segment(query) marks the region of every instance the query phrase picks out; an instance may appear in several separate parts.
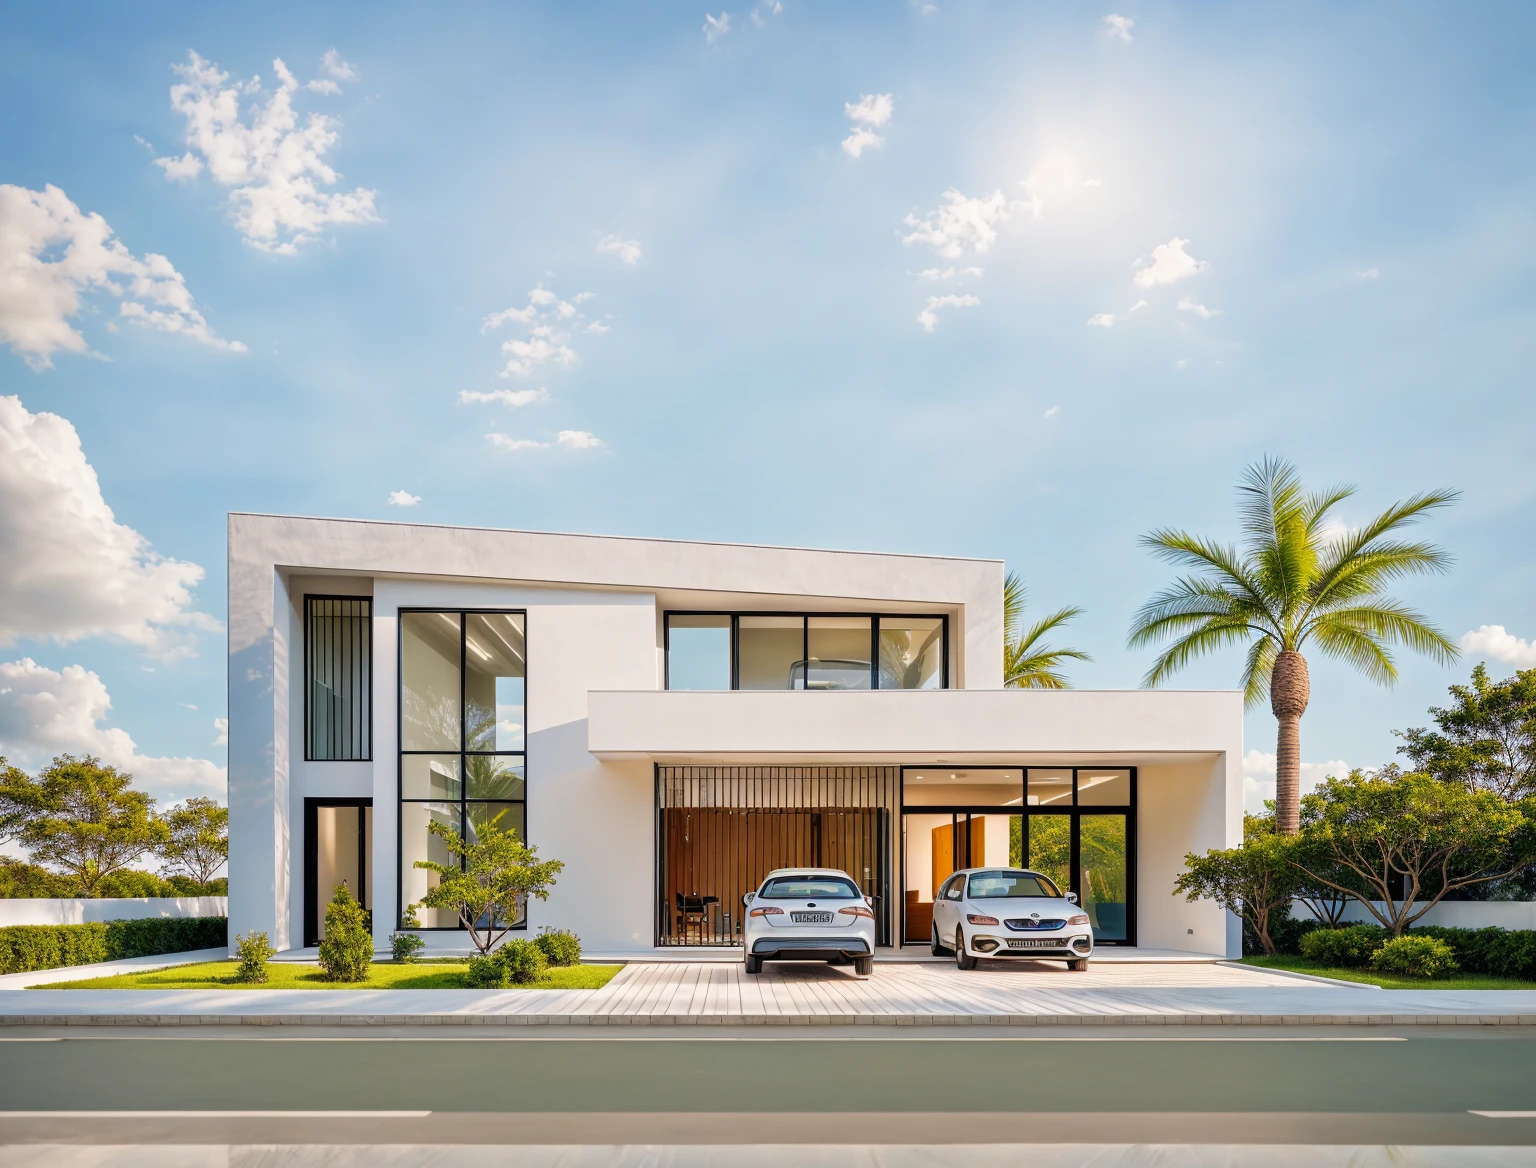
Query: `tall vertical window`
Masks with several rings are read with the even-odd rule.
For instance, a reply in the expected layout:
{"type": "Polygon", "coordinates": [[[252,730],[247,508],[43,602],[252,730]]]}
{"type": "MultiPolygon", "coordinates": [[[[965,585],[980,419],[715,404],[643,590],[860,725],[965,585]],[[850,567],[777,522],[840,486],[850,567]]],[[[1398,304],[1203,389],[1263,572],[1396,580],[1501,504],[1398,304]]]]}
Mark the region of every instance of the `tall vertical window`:
{"type": "MultiPolygon", "coordinates": [[[[419,902],[438,881],[437,873],[413,867],[416,860],[451,863],[442,839],[428,830],[435,821],[472,840],[489,822],[526,840],[525,744],[526,740],[526,663],[525,614],[518,612],[433,611],[400,613],[400,820],[400,906],[419,902]]],[[[424,928],[458,928],[458,919],[446,910],[421,909],[424,928]]]]}
{"type": "Polygon", "coordinates": [[[371,599],[364,597],[305,596],[304,601],[305,704],[306,708],[305,758],[309,760],[338,761],[366,761],[371,759],[371,599]]]}

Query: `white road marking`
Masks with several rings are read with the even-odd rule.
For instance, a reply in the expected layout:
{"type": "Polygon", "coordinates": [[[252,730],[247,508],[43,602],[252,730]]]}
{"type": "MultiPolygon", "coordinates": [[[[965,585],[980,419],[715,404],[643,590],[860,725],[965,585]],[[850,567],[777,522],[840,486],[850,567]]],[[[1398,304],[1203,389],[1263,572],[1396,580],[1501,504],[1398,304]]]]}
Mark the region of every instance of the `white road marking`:
{"type": "Polygon", "coordinates": [[[1536,1118],[1536,1111],[1503,1111],[1481,1110],[1472,1110],[1468,1113],[1487,1118],[1503,1119],[1536,1118]]]}

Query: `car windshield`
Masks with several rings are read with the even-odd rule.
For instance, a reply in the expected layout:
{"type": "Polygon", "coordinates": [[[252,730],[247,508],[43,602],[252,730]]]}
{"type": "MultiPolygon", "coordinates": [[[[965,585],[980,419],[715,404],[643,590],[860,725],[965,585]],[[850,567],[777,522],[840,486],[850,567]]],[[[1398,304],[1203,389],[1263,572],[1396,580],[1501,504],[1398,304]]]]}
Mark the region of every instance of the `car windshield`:
{"type": "Polygon", "coordinates": [[[1034,873],[1020,872],[984,872],[970,876],[968,896],[972,899],[1020,898],[1058,898],[1062,895],[1056,886],[1046,877],[1034,873]]]}
{"type": "Polygon", "coordinates": [[[847,898],[858,898],[861,894],[855,885],[848,879],[834,876],[817,876],[801,875],[772,878],[765,883],[759,895],[766,899],[847,898]]]}

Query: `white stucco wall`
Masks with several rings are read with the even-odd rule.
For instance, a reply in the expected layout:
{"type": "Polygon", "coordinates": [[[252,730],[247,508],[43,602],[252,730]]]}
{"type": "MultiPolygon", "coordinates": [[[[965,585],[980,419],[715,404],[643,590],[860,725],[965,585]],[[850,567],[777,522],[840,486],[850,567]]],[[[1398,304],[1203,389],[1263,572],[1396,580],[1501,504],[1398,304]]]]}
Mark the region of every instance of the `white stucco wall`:
{"type": "Polygon", "coordinates": [[[56,925],[152,918],[189,918],[226,916],[228,902],[224,896],[175,898],[46,898],[0,899],[0,927],[19,925],[56,925]]]}
{"type": "Polygon", "coordinates": [[[1237,839],[1231,836],[1226,756],[1214,760],[1167,766],[1142,766],[1138,772],[1137,921],[1140,946],[1241,956],[1240,935],[1229,930],[1230,915],[1210,901],[1189,902],[1172,894],[1173,883],[1182,870],[1185,854],[1236,845],[1240,837],[1240,801],[1237,839]]]}

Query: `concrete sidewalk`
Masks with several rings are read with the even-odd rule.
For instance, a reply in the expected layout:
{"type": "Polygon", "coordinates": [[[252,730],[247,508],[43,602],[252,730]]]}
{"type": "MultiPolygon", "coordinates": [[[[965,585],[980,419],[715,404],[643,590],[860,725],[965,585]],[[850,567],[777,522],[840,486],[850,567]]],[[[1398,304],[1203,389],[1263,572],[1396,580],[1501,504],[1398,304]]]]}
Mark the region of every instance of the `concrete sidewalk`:
{"type": "Polygon", "coordinates": [[[0,991],[0,1025],[195,1025],[647,1026],[752,1025],[773,1026],[901,1026],[1536,1025],[1536,991],[1383,990],[1340,983],[1305,982],[1261,969],[1229,965],[1117,966],[1073,974],[1047,963],[986,966],[970,973],[935,965],[888,965],[866,979],[824,964],[770,966],[762,976],[748,977],[739,965],[631,964],[601,990],[48,990],[0,991]]]}
{"type": "Polygon", "coordinates": [[[21,990],[33,986],[110,976],[124,973],[145,972],[182,965],[224,960],[228,955],[228,948],[221,947],[179,953],[147,956],[45,970],[0,975],[0,991],[21,990]]]}

